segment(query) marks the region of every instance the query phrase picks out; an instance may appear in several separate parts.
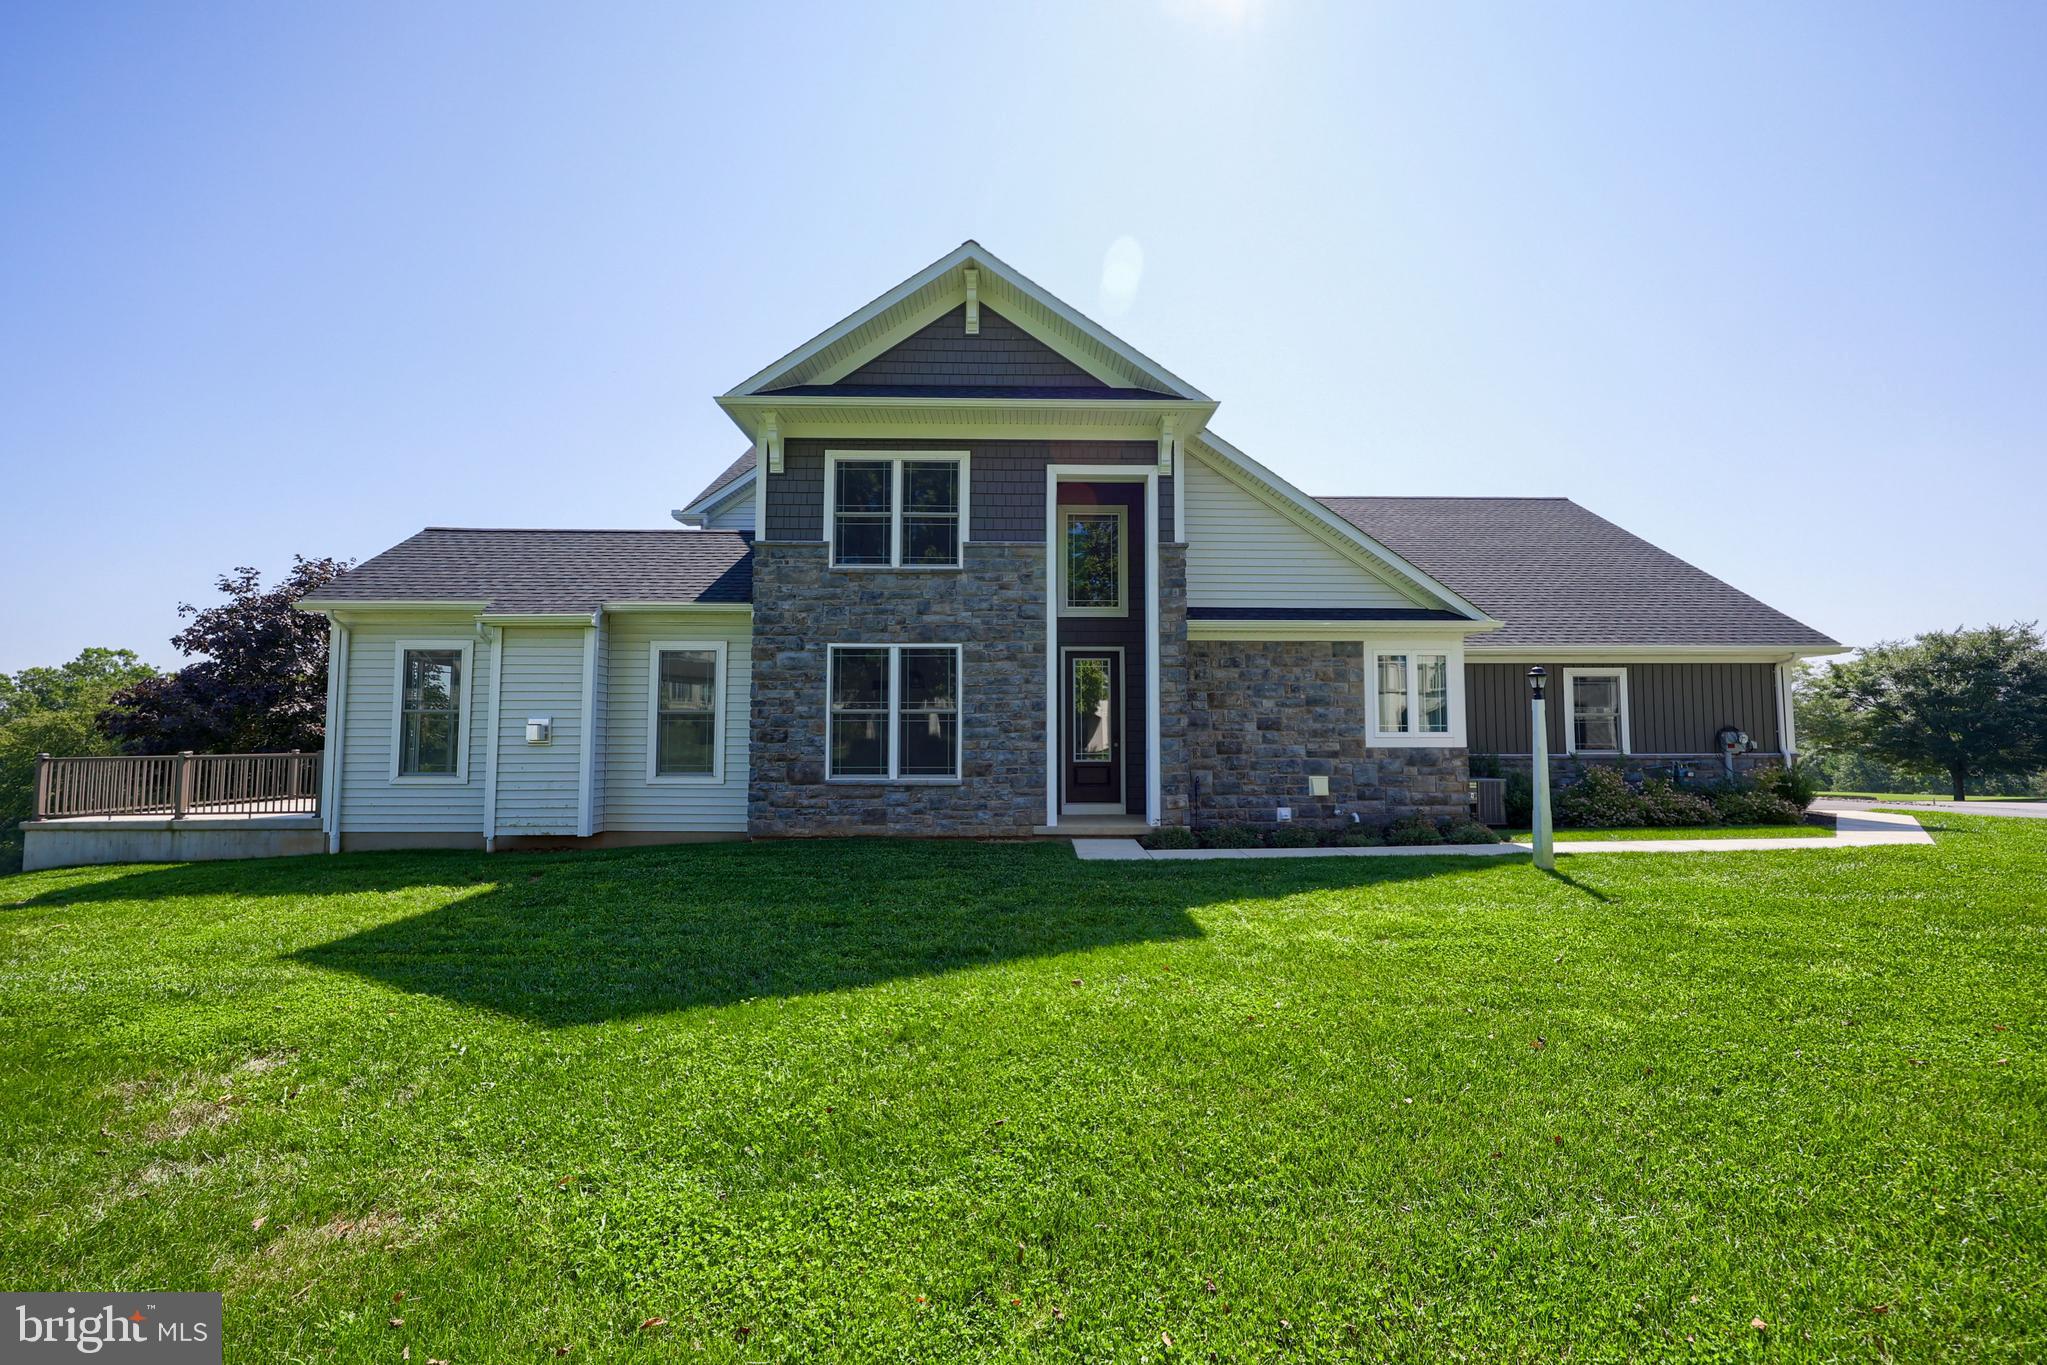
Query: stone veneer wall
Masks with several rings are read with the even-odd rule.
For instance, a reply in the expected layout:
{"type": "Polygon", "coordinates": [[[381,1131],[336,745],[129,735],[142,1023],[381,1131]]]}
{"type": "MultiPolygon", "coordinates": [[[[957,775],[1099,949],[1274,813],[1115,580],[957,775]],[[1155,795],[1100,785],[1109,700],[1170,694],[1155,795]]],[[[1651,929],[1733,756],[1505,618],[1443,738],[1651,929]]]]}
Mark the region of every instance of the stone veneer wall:
{"type": "Polygon", "coordinates": [[[768,836],[875,834],[1026,836],[1044,819],[1045,563],[1042,545],[968,543],[962,571],[830,570],[822,542],[763,542],[754,545],[753,684],[748,819],[750,833],[768,836]],[[826,782],[826,650],[828,644],[962,644],[962,781],[955,784],[826,782]]]}
{"type": "Polygon", "coordinates": [[[1347,828],[1353,811],[1366,829],[1418,814],[1435,820],[1469,815],[1467,752],[1461,748],[1372,748],[1366,743],[1363,645],[1355,641],[1192,641],[1187,644],[1187,737],[1191,822],[1198,827],[1221,824],[1274,825],[1278,806],[1291,807],[1294,824],[1314,828],[1347,828]],[[1315,774],[1330,777],[1330,797],[1310,797],[1308,779],[1315,774]]]}
{"type": "Polygon", "coordinates": [[[1159,625],[1161,630],[1159,662],[1161,803],[1160,820],[1161,826],[1184,826],[1190,821],[1189,660],[1186,614],[1186,544],[1166,543],[1159,545],[1159,625]]]}

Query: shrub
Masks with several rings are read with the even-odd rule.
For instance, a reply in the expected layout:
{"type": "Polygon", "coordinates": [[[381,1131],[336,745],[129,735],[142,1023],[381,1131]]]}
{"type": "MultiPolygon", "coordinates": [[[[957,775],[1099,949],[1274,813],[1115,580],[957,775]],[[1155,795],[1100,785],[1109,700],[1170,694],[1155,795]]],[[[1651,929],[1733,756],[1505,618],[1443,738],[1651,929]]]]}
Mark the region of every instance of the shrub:
{"type": "Polygon", "coordinates": [[[1473,778],[1499,778],[1503,776],[1498,755],[1490,753],[1475,753],[1470,755],[1468,762],[1469,775],[1473,778]]]}
{"type": "Polygon", "coordinates": [[[1533,794],[1533,783],[1528,773],[1512,772],[1506,775],[1503,797],[1504,815],[1508,824],[1517,828],[1527,826],[1532,821],[1533,794]]]}
{"type": "Polygon", "coordinates": [[[1645,780],[1640,793],[1643,823],[1652,826],[1681,826],[1712,825],[1720,822],[1721,816],[1710,799],[1696,792],[1678,788],[1667,778],[1658,777],[1645,780]]]}
{"type": "Polygon", "coordinates": [[[1775,768],[1762,770],[1756,774],[1755,782],[1758,789],[1793,804],[1801,811],[1809,807],[1817,794],[1818,785],[1806,766],[1801,764],[1790,768],[1775,768]]]}
{"type": "Polygon", "coordinates": [[[1198,836],[1202,847],[1217,849],[1241,849],[1258,847],[1261,843],[1259,836],[1254,830],[1239,826],[1217,826],[1201,831],[1198,836]]]}
{"type": "Polygon", "coordinates": [[[1803,808],[1771,792],[1756,788],[1724,787],[1713,794],[1712,803],[1724,821],[1731,824],[1772,824],[1795,825],[1803,821],[1803,808]]]}
{"type": "Polygon", "coordinates": [[[1337,847],[1383,847],[1387,841],[1379,832],[1355,828],[1338,832],[1332,842],[1337,847]]]}
{"type": "Polygon", "coordinates": [[[1452,844],[1491,844],[1500,842],[1499,836],[1489,827],[1476,821],[1465,821],[1452,825],[1444,834],[1445,842],[1452,844]]]}
{"type": "Polygon", "coordinates": [[[1141,840],[1142,846],[1152,850],[1187,850],[1196,848],[1198,844],[1193,832],[1185,827],[1167,826],[1153,831],[1141,840]]]}
{"type": "Polygon", "coordinates": [[[1318,834],[1312,829],[1291,825],[1283,825],[1270,833],[1266,838],[1270,846],[1276,848],[1309,848],[1318,846],[1320,841],[1318,834]]]}
{"type": "Polygon", "coordinates": [[[1586,769],[1578,780],[1559,794],[1555,803],[1556,822],[1559,826],[1585,828],[1613,828],[1641,824],[1645,818],[1642,799],[1615,769],[1594,765],[1586,769]]]}
{"type": "Polygon", "coordinates": [[[1404,819],[1389,826],[1384,835],[1386,844],[1396,846],[1433,845],[1444,843],[1442,834],[1433,823],[1419,816],[1404,819]]]}

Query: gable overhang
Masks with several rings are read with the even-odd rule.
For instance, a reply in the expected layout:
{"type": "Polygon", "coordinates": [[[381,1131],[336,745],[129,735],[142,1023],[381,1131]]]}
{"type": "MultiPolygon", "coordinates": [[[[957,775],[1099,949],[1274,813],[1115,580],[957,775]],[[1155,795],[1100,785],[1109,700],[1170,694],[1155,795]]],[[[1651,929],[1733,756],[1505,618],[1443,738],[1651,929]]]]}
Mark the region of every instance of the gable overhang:
{"type": "Polygon", "coordinates": [[[1207,396],[1078,312],[973,241],[968,241],[732,388],[723,398],[745,398],[802,385],[830,384],[967,301],[969,271],[973,271],[977,299],[1106,385],[1154,390],[1174,398],[1206,403],[1207,396]]]}
{"type": "Polygon", "coordinates": [[[1501,623],[1466,598],[1342,518],[1212,432],[1201,428],[1190,441],[1195,455],[1307,531],[1339,549],[1425,605],[1440,605],[1466,618],[1457,625],[1462,631],[1499,629],[1501,623]]]}
{"type": "Polygon", "coordinates": [[[1498,621],[1363,621],[1334,618],[1330,619],[1269,620],[1188,619],[1187,635],[1190,640],[1239,640],[1284,641],[1347,640],[1367,641],[1385,639],[1441,641],[1449,644],[1501,628],[1498,621]]]}
{"type": "MultiPolygon", "coordinates": [[[[738,428],[757,443],[767,440],[770,428],[778,440],[840,436],[1042,440],[1156,440],[1165,422],[1178,431],[1198,430],[1218,406],[1208,399],[1120,399],[1116,400],[864,397],[763,395],[758,397],[726,395],[716,401],[738,428]]],[[[713,497],[724,496],[733,486],[729,485],[713,497]]]]}
{"type": "Polygon", "coordinates": [[[694,517],[713,514],[720,508],[753,489],[756,479],[757,469],[750,469],[729,482],[671,513],[678,520],[685,516],[694,517]]]}

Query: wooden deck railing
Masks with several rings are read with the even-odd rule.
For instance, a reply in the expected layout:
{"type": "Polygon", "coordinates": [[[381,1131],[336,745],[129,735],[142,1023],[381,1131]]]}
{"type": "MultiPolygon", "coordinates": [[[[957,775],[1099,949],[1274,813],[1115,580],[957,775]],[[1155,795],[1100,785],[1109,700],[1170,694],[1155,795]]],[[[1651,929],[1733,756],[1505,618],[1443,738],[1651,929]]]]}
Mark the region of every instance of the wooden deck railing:
{"type": "Polygon", "coordinates": [[[199,754],[187,752],[174,755],[54,757],[44,753],[37,758],[34,819],[152,815],[184,818],[189,816],[315,814],[320,810],[321,754],[294,752],[278,754],[199,754]]]}

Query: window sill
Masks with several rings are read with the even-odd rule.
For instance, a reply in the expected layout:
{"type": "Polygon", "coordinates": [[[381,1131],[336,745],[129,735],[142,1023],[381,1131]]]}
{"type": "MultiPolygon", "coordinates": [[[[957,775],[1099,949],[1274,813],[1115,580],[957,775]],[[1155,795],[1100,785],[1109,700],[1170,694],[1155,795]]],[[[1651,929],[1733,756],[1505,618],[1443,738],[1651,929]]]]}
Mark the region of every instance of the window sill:
{"type": "Polygon", "coordinates": [[[834,562],[829,565],[832,571],[842,573],[874,572],[879,573],[955,573],[963,571],[964,563],[941,564],[888,565],[884,564],[842,564],[834,562]]]}
{"type": "Polygon", "coordinates": [[[1402,733],[1398,734],[1367,734],[1367,747],[1378,748],[1456,748],[1467,747],[1464,735],[1453,733],[1430,733],[1422,734],[1402,733]]]}
{"type": "Polygon", "coordinates": [[[724,781],[722,773],[710,774],[682,774],[649,776],[646,780],[646,786],[712,786],[723,785],[724,781]]]}
{"type": "Polygon", "coordinates": [[[431,775],[417,774],[392,776],[388,780],[391,785],[453,786],[467,784],[466,772],[452,775],[431,775]]]}
{"type": "Polygon", "coordinates": [[[932,777],[928,778],[910,777],[890,778],[884,775],[868,777],[828,777],[824,779],[826,785],[841,786],[869,786],[884,787],[907,786],[964,786],[963,779],[955,777],[932,777]]]}

